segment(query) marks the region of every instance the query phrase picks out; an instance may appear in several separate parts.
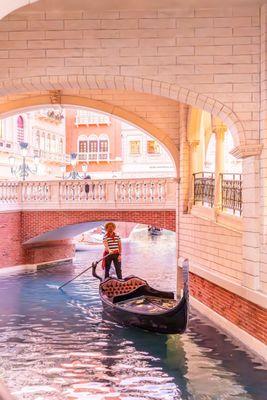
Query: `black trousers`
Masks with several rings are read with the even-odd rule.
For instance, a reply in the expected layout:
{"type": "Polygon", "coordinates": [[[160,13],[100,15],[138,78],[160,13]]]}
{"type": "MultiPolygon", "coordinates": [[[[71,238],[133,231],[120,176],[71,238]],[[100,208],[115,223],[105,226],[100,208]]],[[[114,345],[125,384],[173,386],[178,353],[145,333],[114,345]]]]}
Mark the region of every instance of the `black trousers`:
{"type": "Polygon", "coordinates": [[[122,279],[121,262],[119,261],[118,260],[119,255],[117,254],[111,254],[106,258],[105,263],[105,278],[109,277],[109,274],[112,262],[113,262],[116,272],[118,279],[122,279]]]}

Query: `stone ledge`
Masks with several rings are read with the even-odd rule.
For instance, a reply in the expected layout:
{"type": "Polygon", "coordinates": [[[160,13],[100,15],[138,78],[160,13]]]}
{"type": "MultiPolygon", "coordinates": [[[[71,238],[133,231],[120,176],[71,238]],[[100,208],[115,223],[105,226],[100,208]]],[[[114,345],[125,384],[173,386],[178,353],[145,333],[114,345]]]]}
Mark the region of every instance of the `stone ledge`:
{"type": "Polygon", "coordinates": [[[224,331],[235,339],[260,358],[266,362],[267,360],[267,345],[255,338],[251,335],[244,331],[227,319],[223,317],[195,298],[191,297],[190,300],[192,307],[209,319],[213,322],[224,331]]]}
{"type": "MultiPolygon", "coordinates": [[[[213,283],[218,286],[222,287],[222,288],[239,296],[246,300],[266,309],[267,309],[267,296],[263,293],[249,289],[243,286],[237,281],[231,280],[230,278],[226,278],[217,272],[206,269],[199,265],[189,260],[190,270],[193,273],[213,283]]],[[[184,258],[180,257],[178,260],[178,265],[181,269],[184,258]]]]}
{"type": "Polygon", "coordinates": [[[206,207],[202,206],[198,206],[194,205],[191,210],[191,214],[196,217],[198,217],[207,220],[223,227],[230,230],[237,232],[242,233],[243,229],[243,221],[242,217],[238,217],[234,215],[229,214],[222,212],[218,212],[213,208],[206,207]]]}
{"type": "Polygon", "coordinates": [[[230,152],[231,155],[239,159],[247,158],[248,157],[260,155],[262,150],[263,146],[262,144],[246,144],[244,145],[240,145],[236,147],[231,151],[230,152]]]}

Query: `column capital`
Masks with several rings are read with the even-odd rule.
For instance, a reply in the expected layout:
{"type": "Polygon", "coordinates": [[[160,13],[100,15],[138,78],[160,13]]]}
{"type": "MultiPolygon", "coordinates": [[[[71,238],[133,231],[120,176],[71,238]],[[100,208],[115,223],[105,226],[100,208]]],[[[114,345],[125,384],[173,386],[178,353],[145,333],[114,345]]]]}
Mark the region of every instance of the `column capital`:
{"type": "Polygon", "coordinates": [[[213,117],[212,120],[212,131],[217,135],[222,135],[222,136],[226,133],[228,129],[226,125],[217,117],[213,117]]]}
{"type": "Polygon", "coordinates": [[[192,148],[193,149],[197,147],[200,143],[200,141],[198,140],[191,140],[193,141],[188,141],[188,143],[191,149],[192,148]]]}
{"type": "Polygon", "coordinates": [[[236,147],[232,150],[231,149],[230,154],[237,158],[237,159],[241,159],[248,158],[248,157],[260,155],[262,150],[263,146],[262,144],[244,144],[236,147]]]}

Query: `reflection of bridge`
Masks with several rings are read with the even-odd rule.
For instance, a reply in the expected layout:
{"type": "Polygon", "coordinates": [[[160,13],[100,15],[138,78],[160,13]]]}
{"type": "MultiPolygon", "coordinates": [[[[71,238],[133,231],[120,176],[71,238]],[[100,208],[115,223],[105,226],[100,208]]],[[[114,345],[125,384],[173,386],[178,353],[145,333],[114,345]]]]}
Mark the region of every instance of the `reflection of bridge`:
{"type": "MultiPolygon", "coordinates": [[[[5,211],[6,217],[6,231],[9,236],[9,229],[16,234],[12,243],[7,242],[3,236],[3,247],[2,251],[9,255],[1,260],[1,266],[27,263],[34,264],[72,258],[74,249],[71,241],[72,237],[89,229],[88,222],[113,220],[140,223],[157,226],[175,231],[176,223],[176,194],[177,183],[175,179],[154,179],[111,180],[55,181],[0,182],[0,211],[5,211]],[[8,220],[8,211],[13,216],[8,220]]],[[[0,251],[2,247],[0,242],[0,251]]],[[[5,236],[5,232],[1,233],[5,236]]]]}

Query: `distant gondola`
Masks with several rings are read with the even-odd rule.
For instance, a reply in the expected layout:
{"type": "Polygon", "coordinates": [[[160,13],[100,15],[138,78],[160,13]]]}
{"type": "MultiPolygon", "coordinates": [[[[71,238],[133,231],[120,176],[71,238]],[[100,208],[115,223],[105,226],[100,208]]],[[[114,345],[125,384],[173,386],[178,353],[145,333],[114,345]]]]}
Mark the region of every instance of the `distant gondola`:
{"type": "Polygon", "coordinates": [[[162,234],[162,229],[160,228],[158,228],[154,226],[150,226],[149,225],[148,230],[149,235],[154,236],[158,236],[162,234]]]}
{"type": "Polygon", "coordinates": [[[144,280],[135,276],[130,276],[121,280],[112,277],[108,278],[103,281],[96,273],[96,265],[93,265],[93,276],[98,278],[101,282],[99,286],[99,294],[103,305],[103,309],[105,313],[110,319],[123,325],[131,326],[140,328],[150,331],[167,334],[182,334],[186,329],[188,321],[189,296],[188,287],[188,260],[185,260],[183,267],[184,269],[184,282],[183,295],[180,301],[174,300],[174,292],[166,292],[157,290],[153,288],[144,280]]]}

